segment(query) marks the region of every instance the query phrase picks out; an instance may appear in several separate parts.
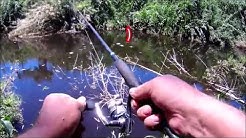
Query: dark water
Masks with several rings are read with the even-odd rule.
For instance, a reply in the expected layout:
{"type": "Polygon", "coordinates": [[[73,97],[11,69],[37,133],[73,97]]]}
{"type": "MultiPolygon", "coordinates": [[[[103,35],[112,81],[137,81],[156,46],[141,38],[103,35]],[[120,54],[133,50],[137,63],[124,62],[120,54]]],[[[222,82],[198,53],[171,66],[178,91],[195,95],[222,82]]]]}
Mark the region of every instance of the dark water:
{"type": "MultiPolygon", "coordinates": [[[[66,34],[68,35],[56,35],[48,37],[17,42],[11,42],[7,40],[1,40],[1,52],[0,77],[13,72],[13,70],[17,70],[17,77],[14,83],[16,93],[21,96],[23,101],[22,105],[24,121],[23,126],[18,126],[19,134],[30,128],[35,121],[42,104],[43,100],[48,94],[60,92],[68,94],[75,98],[77,98],[82,95],[88,97],[99,94],[100,89],[91,88],[88,84],[88,77],[86,81],[87,72],[84,69],[88,68],[91,64],[91,60],[89,57],[89,52],[94,52],[86,36],[82,34],[72,35],[66,34]]],[[[196,57],[199,56],[207,65],[211,65],[215,64],[218,55],[215,56],[211,50],[206,48],[199,49],[185,42],[181,43],[174,39],[164,37],[151,37],[147,35],[142,35],[134,34],[133,42],[126,44],[125,41],[125,36],[123,32],[108,32],[102,35],[106,42],[111,46],[114,51],[122,57],[128,56],[133,61],[157,71],[161,73],[170,73],[178,76],[193,84],[193,82],[202,80],[202,76],[206,68],[196,57]],[[165,58],[165,54],[169,51],[170,52],[174,51],[178,58],[183,60],[184,65],[195,79],[177,71],[174,67],[168,68],[162,67],[162,62],[165,58]]],[[[111,136],[110,129],[97,122],[94,120],[95,114],[88,111],[84,113],[84,119],[82,123],[84,126],[82,136],[89,137],[104,137],[111,136]]],[[[133,130],[132,137],[143,137],[149,135],[154,135],[159,137],[162,133],[158,132],[154,132],[146,130],[141,122],[136,118],[133,130]]],[[[141,83],[143,83],[157,76],[155,73],[149,71],[139,67],[135,67],[134,72],[139,79],[141,83]]],[[[89,35],[95,45],[99,55],[104,57],[103,61],[106,65],[106,67],[110,69],[112,65],[112,61],[107,55],[102,47],[98,45],[97,39],[91,35],[89,35]]],[[[164,63],[169,66],[171,63],[164,63]]]]}

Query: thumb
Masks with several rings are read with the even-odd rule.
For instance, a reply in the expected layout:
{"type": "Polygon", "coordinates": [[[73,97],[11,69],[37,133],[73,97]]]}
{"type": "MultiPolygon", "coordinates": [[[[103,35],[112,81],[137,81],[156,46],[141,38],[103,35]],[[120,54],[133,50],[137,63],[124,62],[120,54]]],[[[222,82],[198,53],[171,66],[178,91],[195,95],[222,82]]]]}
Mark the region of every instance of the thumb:
{"type": "Polygon", "coordinates": [[[77,101],[79,104],[79,109],[82,111],[84,111],[86,106],[86,98],[83,96],[82,96],[78,98],[77,101]]]}
{"type": "Polygon", "coordinates": [[[150,84],[152,82],[147,82],[137,87],[133,88],[131,88],[129,92],[133,99],[136,100],[142,100],[150,98],[151,93],[151,89],[150,84]]]}

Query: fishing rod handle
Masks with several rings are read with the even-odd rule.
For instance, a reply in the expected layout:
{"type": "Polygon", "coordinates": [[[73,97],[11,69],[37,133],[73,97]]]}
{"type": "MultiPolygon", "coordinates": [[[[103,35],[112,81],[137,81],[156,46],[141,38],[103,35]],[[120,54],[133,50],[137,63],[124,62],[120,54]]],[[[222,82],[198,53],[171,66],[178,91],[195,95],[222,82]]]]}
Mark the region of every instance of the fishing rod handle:
{"type": "Polygon", "coordinates": [[[135,76],[133,72],[124,61],[118,58],[114,63],[114,64],[122,76],[125,80],[126,83],[130,88],[139,86],[140,85],[139,82],[135,76]]]}

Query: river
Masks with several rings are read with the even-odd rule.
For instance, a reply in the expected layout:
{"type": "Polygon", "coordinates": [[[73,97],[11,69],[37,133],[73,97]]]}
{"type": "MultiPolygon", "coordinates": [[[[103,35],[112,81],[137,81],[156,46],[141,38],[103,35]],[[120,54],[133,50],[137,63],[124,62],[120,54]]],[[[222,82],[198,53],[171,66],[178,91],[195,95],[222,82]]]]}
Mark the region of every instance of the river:
{"type": "MultiPolygon", "coordinates": [[[[111,59],[93,35],[89,33],[89,37],[85,34],[58,34],[51,36],[13,42],[6,39],[1,39],[1,52],[0,77],[12,73],[15,69],[17,76],[14,82],[15,92],[22,97],[22,104],[24,121],[22,125],[17,125],[17,130],[22,133],[30,128],[35,122],[44,99],[48,94],[60,92],[68,94],[76,98],[83,95],[90,99],[94,95],[99,95],[101,89],[88,83],[93,83],[93,78],[88,77],[88,70],[93,64],[91,55],[95,53],[92,44],[108,70],[114,70],[111,59]],[[93,41],[90,44],[89,38],[93,41]]],[[[220,54],[214,54],[212,49],[210,49],[206,46],[193,45],[188,42],[180,41],[173,38],[162,36],[150,36],[145,34],[133,33],[133,40],[129,43],[125,43],[125,36],[124,32],[116,31],[105,32],[101,35],[113,50],[117,54],[121,57],[149,68],[163,74],[171,74],[176,75],[190,83],[192,85],[196,82],[202,82],[206,67],[215,64],[220,54]],[[185,69],[178,69],[172,63],[167,61],[170,56],[177,60],[185,69]]],[[[111,137],[111,130],[95,120],[96,114],[87,110],[84,114],[83,127],[81,136],[86,137],[111,137]]],[[[162,134],[159,132],[148,131],[138,119],[134,117],[135,123],[131,137],[143,137],[149,135],[160,137],[162,134]]],[[[140,82],[143,83],[154,78],[157,74],[133,64],[131,66],[140,82]]],[[[111,88],[111,92],[116,90],[111,88]]]]}

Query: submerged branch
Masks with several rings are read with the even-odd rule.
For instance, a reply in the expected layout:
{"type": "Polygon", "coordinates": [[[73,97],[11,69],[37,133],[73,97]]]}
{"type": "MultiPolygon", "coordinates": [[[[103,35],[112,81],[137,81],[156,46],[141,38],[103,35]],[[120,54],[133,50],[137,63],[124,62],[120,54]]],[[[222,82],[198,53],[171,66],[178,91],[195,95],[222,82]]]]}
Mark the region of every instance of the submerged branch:
{"type": "MultiPolygon", "coordinates": [[[[172,51],[173,53],[172,54],[168,51],[166,55],[165,55],[162,53],[165,58],[165,59],[162,63],[165,67],[170,68],[166,65],[165,64],[165,60],[166,60],[178,70],[180,74],[184,73],[185,74],[192,78],[197,78],[193,76],[186,70],[186,69],[184,65],[184,64],[179,62],[177,58],[177,54],[175,52],[173,48],[172,51]]],[[[183,60],[181,61],[183,62],[183,60]]]]}
{"type": "Polygon", "coordinates": [[[245,104],[245,101],[240,98],[239,98],[232,93],[236,93],[237,92],[232,89],[224,86],[221,86],[221,85],[210,82],[208,82],[215,90],[231,98],[232,99],[237,101],[241,103],[241,104],[245,104]]]}

